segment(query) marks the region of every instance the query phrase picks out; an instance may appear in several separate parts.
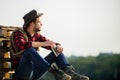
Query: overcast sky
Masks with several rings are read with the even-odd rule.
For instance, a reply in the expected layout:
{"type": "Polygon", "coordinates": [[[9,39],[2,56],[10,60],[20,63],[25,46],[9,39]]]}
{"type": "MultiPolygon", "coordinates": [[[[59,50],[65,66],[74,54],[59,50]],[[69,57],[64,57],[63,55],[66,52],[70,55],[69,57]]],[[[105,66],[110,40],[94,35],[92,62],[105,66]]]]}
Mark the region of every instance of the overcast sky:
{"type": "MultiPolygon", "coordinates": [[[[111,52],[120,53],[120,0],[0,0],[0,25],[15,26],[21,26],[23,25],[23,21],[22,17],[28,12],[33,9],[35,9],[39,12],[45,13],[42,17],[42,22],[43,24],[41,34],[52,40],[53,40],[62,44],[64,48],[64,52],[66,56],[74,55],[79,56],[95,56],[99,54],[99,52],[111,52]]],[[[48,51],[42,49],[41,54],[47,54],[48,51]]]]}

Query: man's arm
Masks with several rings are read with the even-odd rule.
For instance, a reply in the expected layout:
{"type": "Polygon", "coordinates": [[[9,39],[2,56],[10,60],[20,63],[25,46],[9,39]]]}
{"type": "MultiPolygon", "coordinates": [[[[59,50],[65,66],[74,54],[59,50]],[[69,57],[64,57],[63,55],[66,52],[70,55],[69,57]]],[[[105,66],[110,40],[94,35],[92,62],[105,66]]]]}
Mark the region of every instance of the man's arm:
{"type": "Polygon", "coordinates": [[[51,48],[55,47],[55,43],[52,41],[46,41],[44,42],[32,42],[32,47],[45,47],[50,46],[51,48]]]}
{"type": "MultiPolygon", "coordinates": [[[[51,41],[44,36],[40,34],[38,34],[38,42],[43,42],[43,43],[38,43],[39,44],[38,46],[40,47],[41,44],[41,47],[45,48],[50,50],[53,50],[51,49],[52,47],[56,47],[56,45],[60,45],[59,43],[56,43],[56,42],[51,41]],[[51,46],[52,44],[53,46],[51,46]],[[44,43],[44,42],[46,42],[44,43]]],[[[33,45],[34,45],[34,42],[33,45]]]]}

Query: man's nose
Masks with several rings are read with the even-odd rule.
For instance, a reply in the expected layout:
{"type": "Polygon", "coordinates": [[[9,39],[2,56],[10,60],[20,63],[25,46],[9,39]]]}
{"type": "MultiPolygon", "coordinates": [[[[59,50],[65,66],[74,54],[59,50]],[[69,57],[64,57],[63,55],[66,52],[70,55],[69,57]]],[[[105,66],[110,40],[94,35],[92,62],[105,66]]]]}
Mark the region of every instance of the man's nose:
{"type": "Polygon", "coordinates": [[[39,26],[42,26],[42,23],[39,23],[39,26]]]}

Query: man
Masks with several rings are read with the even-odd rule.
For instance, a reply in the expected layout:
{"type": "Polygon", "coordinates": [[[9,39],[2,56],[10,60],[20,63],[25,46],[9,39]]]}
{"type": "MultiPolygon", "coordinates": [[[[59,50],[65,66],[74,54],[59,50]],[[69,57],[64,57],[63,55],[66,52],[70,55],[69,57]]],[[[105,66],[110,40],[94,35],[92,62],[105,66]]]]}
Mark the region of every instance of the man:
{"type": "Polygon", "coordinates": [[[55,77],[58,80],[89,80],[88,77],[79,75],[79,74],[74,71],[72,66],[69,64],[64,55],[62,52],[63,52],[63,49],[61,45],[60,44],[47,39],[39,33],[37,32],[41,31],[41,28],[42,24],[40,19],[43,14],[44,13],[37,13],[37,11],[35,10],[33,10],[28,13],[24,15],[23,20],[24,18],[24,22],[23,29],[18,29],[13,32],[11,38],[11,50],[12,60],[13,68],[14,66],[16,73],[15,71],[15,76],[16,80],[37,80],[41,79],[41,76],[47,71],[51,72],[55,77]],[[51,50],[51,52],[49,55],[44,58],[43,58],[37,53],[38,47],[42,47],[51,50]],[[55,55],[52,50],[54,48],[56,50],[57,54],[60,54],[57,56],[55,55]],[[56,63],[56,65],[50,66],[54,63],[56,63]]]}

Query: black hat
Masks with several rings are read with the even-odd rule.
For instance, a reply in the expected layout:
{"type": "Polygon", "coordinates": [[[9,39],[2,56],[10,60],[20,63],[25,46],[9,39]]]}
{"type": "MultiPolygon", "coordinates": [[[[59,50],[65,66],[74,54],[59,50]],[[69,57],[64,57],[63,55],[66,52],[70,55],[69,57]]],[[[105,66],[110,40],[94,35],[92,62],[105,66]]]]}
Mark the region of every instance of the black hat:
{"type": "Polygon", "coordinates": [[[36,13],[38,12],[34,9],[29,12],[30,13],[25,14],[23,18],[24,20],[23,28],[25,28],[28,23],[29,23],[34,19],[38,17],[43,15],[43,13],[36,13]]]}

